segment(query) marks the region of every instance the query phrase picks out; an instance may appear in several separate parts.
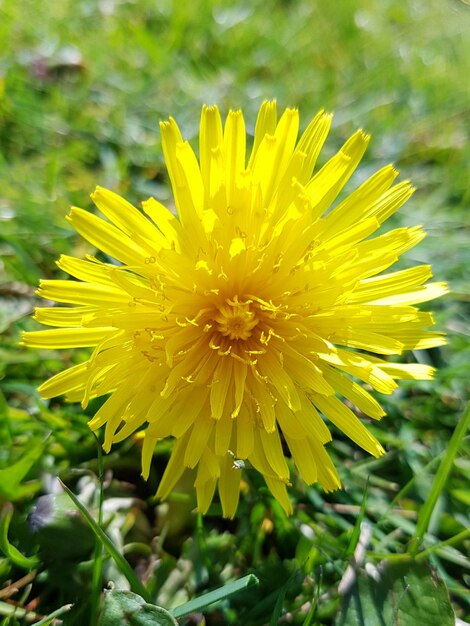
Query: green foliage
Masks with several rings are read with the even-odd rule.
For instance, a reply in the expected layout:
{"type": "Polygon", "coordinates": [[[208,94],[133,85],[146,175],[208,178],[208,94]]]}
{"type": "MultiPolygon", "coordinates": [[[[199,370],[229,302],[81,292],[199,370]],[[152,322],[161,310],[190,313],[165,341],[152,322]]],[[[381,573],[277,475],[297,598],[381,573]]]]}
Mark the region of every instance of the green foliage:
{"type": "Polygon", "coordinates": [[[79,626],[96,623],[102,590],[112,580],[124,599],[131,582],[137,615],[163,607],[184,625],[196,622],[178,610],[204,611],[207,624],[262,626],[284,619],[295,626],[358,625],[356,607],[365,606],[369,624],[419,623],[422,608],[428,609],[422,622],[431,625],[432,606],[444,625],[451,615],[448,601],[459,618],[470,622],[469,577],[469,514],[470,448],[464,407],[468,399],[470,362],[468,276],[470,261],[468,79],[470,71],[470,6],[462,0],[344,0],[340,3],[303,0],[244,1],[210,0],[73,1],[2,0],[0,16],[0,368],[0,623],[11,626],[28,623],[79,626]],[[448,333],[448,347],[415,353],[408,358],[439,367],[435,381],[405,384],[390,398],[381,398],[388,414],[379,425],[369,425],[389,453],[381,459],[368,458],[339,436],[331,450],[346,489],[330,495],[295,483],[291,490],[295,513],[287,519],[254,471],[247,467],[240,508],[233,522],[221,520],[217,502],[203,520],[191,512],[194,505],[183,483],[165,505],[152,500],[168,453],[163,442],[148,483],[140,479],[139,441],[124,441],[98,463],[95,442],[86,424],[98,405],[93,403],[86,411],[58,400],[43,403],[35,390],[39,382],[85,357],[81,351],[27,351],[18,345],[20,330],[36,328],[28,314],[38,303],[34,293],[39,279],[61,276],[53,261],[62,253],[81,256],[95,252],[77,240],[64,219],[71,204],[89,207],[87,197],[97,184],[110,187],[137,203],[151,195],[167,202],[171,196],[162,157],[157,122],[171,113],[195,145],[200,104],[217,102],[222,110],[243,107],[250,133],[260,101],[276,96],[281,106],[299,105],[304,126],[321,106],[337,112],[323,159],[359,126],[372,133],[372,145],[347,190],[391,160],[419,189],[395,220],[396,226],[423,223],[429,235],[408,257],[409,263],[432,263],[437,280],[448,280],[453,293],[433,306],[438,325],[448,333]],[[350,564],[357,573],[357,584],[348,600],[338,592],[350,564]],[[58,475],[69,486],[74,502],[54,482],[58,475]],[[381,578],[377,582],[366,573],[378,562],[381,578]],[[383,622],[373,621],[380,600],[383,622]],[[256,576],[260,584],[244,586],[249,576],[256,576]]]}
{"type": "Polygon", "coordinates": [[[449,474],[451,472],[455,458],[460,448],[463,439],[467,434],[470,424],[470,403],[469,403],[464,414],[458,424],[449,442],[447,450],[441,462],[435,477],[433,485],[424,505],[419,514],[415,532],[410,552],[415,555],[423,540],[438,500],[442,493],[449,474]]]}
{"type": "Polygon", "coordinates": [[[251,586],[256,585],[260,582],[255,575],[249,575],[241,579],[229,583],[220,588],[204,594],[184,604],[179,606],[172,610],[172,615],[177,618],[182,617],[191,613],[201,612],[208,608],[211,604],[225,600],[251,586]]]}
{"type": "Polygon", "coordinates": [[[119,552],[109,537],[99,525],[95,521],[86,508],[67,486],[61,482],[64,489],[84,517],[100,543],[102,544],[103,548],[107,550],[122,573],[127,579],[131,587],[134,591],[138,592],[146,599],[150,599],[146,590],[141,583],[135,573],[126,560],[119,552]]]}
{"type": "Polygon", "coordinates": [[[425,623],[429,626],[455,626],[455,616],[450,603],[447,589],[436,571],[420,563],[412,561],[385,562],[382,568],[377,571],[378,580],[362,571],[359,574],[353,588],[348,595],[336,622],[336,626],[414,626],[425,623]]]}
{"type": "Polygon", "coordinates": [[[124,626],[177,626],[176,620],[165,610],[160,607],[146,603],[141,597],[134,593],[127,591],[120,591],[113,590],[105,592],[103,612],[99,621],[99,626],[114,626],[117,624],[124,626]]]}
{"type": "Polygon", "coordinates": [[[38,481],[31,482],[27,484],[21,484],[22,481],[42,454],[44,446],[42,442],[38,442],[29,449],[19,460],[8,467],[0,470],[0,502],[5,501],[13,501],[30,496],[40,489],[41,485],[38,481]]]}
{"type": "Polygon", "coordinates": [[[9,503],[5,505],[0,514],[0,549],[12,564],[22,569],[30,570],[37,566],[40,562],[37,557],[26,557],[13,545],[8,541],[8,533],[9,527],[13,513],[13,508],[9,503]]]}

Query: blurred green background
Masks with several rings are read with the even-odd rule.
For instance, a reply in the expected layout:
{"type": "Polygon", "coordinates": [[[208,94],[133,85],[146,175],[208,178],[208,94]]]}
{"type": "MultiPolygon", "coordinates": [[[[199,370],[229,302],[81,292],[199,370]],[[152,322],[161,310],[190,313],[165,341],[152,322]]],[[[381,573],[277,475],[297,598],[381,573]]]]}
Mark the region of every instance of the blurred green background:
{"type": "MultiPolygon", "coordinates": [[[[470,4],[463,0],[257,0],[249,1],[105,0],[0,0],[0,453],[0,471],[30,454],[13,492],[0,491],[0,502],[14,501],[10,541],[28,554],[40,550],[41,564],[28,599],[41,598],[40,611],[46,613],[69,601],[77,604],[68,624],[87,624],[89,580],[85,564],[90,557],[86,540],[81,554],[54,562],[41,540],[26,531],[26,520],[41,493],[51,493],[51,477],[60,473],[81,491],[86,474],[96,470],[96,447],[79,408],[41,402],[34,389],[41,380],[81,357],[80,352],[29,352],[18,346],[20,329],[37,327],[27,316],[37,303],[34,293],[39,278],[59,276],[53,261],[62,253],[81,255],[91,251],[70,229],[64,219],[71,205],[90,207],[89,195],[97,184],[111,188],[137,203],[151,195],[171,204],[171,195],[161,151],[158,121],[172,114],[195,147],[201,104],[217,103],[224,114],[231,108],[243,108],[249,134],[252,130],[261,101],[276,97],[279,107],[298,106],[303,128],[321,107],[335,112],[333,128],[322,156],[324,162],[358,126],[372,133],[372,143],[348,190],[390,161],[419,188],[392,224],[424,224],[429,234],[424,243],[407,255],[406,263],[432,262],[437,279],[449,281],[452,293],[433,305],[440,328],[449,334],[449,346],[416,354],[415,358],[439,366],[436,382],[407,385],[384,404],[389,415],[374,432],[391,452],[381,460],[369,460],[341,438],[333,452],[348,490],[327,496],[315,488],[293,487],[297,513],[287,521],[252,477],[242,506],[234,523],[221,522],[217,505],[204,523],[204,534],[182,503],[156,509],[149,499],[154,492],[158,470],[147,486],[138,479],[139,451],[128,441],[106,458],[106,468],[113,472],[106,498],[121,501],[114,514],[117,541],[128,548],[132,564],[159,562],[159,570],[148,575],[157,601],[170,603],[254,570],[263,585],[243,603],[220,606],[208,620],[212,624],[268,624],[281,585],[290,580],[285,602],[296,624],[307,623],[300,609],[316,595],[320,599],[313,623],[332,624],[340,603],[334,592],[349,558],[348,549],[369,475],[367,517],[374,526],[371,551],[400,554],[415,531],[417,514],[427,496],[433,476],[468,397],[470,373],[469,307],[470,225],[470,4]],[[180,578],[170,593],[163,582],[178,570],[180,578]],[[393,497],[409,483],[407,492],[389,509],[393,497]],[[73,581],[73,591],[62,581],[65,570],[73,581]]],[[[457,536],[469,523],[469,444],[467,439],[439,501],[428,536],[428,545],[457,536]]],[[[432,553],[432,561],[451,591],[452,604],[460,617],[470,619],[468,537],[451,549],[432,553]]],[[[21,565],[7,558],[0,560],[0,582],[21,577],[21,565]]],[[[65,530],[65,544],[78,531],[65,530]]],[[[22,623],[20,618],[6,618],[8,624],[22,623]]],[[[0,618],[8,610],[0,602],[0,618]]]]}

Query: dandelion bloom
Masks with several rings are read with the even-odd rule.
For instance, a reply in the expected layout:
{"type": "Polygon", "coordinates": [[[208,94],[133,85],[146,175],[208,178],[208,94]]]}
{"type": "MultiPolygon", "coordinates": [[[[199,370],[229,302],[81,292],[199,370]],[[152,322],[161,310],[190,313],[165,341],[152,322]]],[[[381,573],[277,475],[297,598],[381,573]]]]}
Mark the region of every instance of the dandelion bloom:
{"type": "Polygon", "coordinates": [[[394,183],[398,173],[391,165],[382,168],[341,201],[334,202],[365,152],[369,137],[359,130],[313,175],[315,163],[330,128],[331,115],[319,112],[298,140],[299,111],[288,108],[278,121],[275,102],[264,102],[258,114],[251,153],[247,161],[245,123],[241,111],[230,111],[223,126],[218,107],[202,107],[198,159],[172,118],[161,124],[163,151],[174,195],[177,216],[153,198],[142,202],[143,213],[111,191],[98,187],[91,197],[104,218],[74,207],[67,219],[83,238],[119,263],[61,256],[57,266],[77,280],[42,280],[39,295],[67,306],[36,309],[36,320],[55,329],[24,333],[24,344],[38,348],[93,347],[90,359],[52,377],[39,388],[44,399],[65,393],[67,401],[81,401],[84,408],[91,398],[109,396],[88,425],[95,430],[105,425],[104,450],[142,429],[142,474],[147,478],[156,444],[166,437],[174,438],[173,450],[156,495],[165,499],[185,470],[193,470],[199,511],[207,511],[217,486],[224,515],[233,518],[238,504],[241,472],[237,459],[246,460],[262,474],[270,491],[288,513],[293,510],[287,492],[291,472],[283,450],[285,444],[302,479],[308,484],[318,482],[327,492],[341,485],[324,445],[331,440],[329,422],[372,455],[380,456],[384,451],[356,414],[378,420],[385,414],[379,403],[358,381],[383,394],[393,393],[397,379],[430,379],[434,370],[426,365],[397,363],[388,356],[443,344],[443,334],[426,330],[434,324],[432,315],[414,307],[446,291],[445,283],[426,283],[432,275],[428,264],[384,274],[406,252],[424,238],[422,227],[398,228],[376,235],[382,223],[407,201],[414,190],[408,182],[394,183]]]}

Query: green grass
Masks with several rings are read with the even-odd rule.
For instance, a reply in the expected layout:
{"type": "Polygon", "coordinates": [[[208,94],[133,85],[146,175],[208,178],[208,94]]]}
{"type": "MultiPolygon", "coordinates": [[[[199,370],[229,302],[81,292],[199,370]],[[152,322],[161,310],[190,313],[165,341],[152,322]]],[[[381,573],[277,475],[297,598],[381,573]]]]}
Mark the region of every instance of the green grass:
{"type": "Polygon", "coordinates": [[[468,310],[470,114],[467,79],[470,74],[470,6],[458,0],[343,0],[336,2],[282,0],[244,2],[121,0],[43,2],[30,0],[4,0],[0,5],[0,392],[0,478],[1,535],[0,562],[0,623],[10,626],[27,623],[26,614],[57,615],[68,625],[87,625],[97,612],[100,574],[119,588],[129,588],[127,578],[107,551],[98,566],[94,535],[65,493],[53,497],[54,512],[43,529],[31,533],[31,510],[48,502],[40,497],[54,492],[54,476],[60,476],[98,520],[99,511],[97,446],[85,423],[94,410],[40,400],[35,388],[42,380],[85,355],[78,352],[27,351],[17,345],[21,329],[36,328],[27,315],[36,303],[34,291],[39,278],[60,276],[53,262],[62,252],[80,256],[89,251],[63,220],[71,205],[90,207],[89,194],[97,184],[114,189],[135,203],[152,195],[165,202],[171,198],[161,150],[158,121],[172,114],[195,145],[201,104],[217,102],[223,111],[242,106],[250,133],[261,101],[275,96],[281,106],[299,106],[304,127],[319,107],[335,111],[334,125],[322,158],[326,158],[359,126],[373,134],[372,144],[348,189],[379,167],[392,161],[419,189],[395,219],[396,225],[424,224],[429,236],[405,261],[432,262],[436,278],[450,282],[451,294],[434,304],[435,317],[450,339],[446,347],[416,354],[416,358],[439,368],[435,381],[406,384],[390,398],[382,399],[389,416],[372,428],[389,453],[379,460],[367,457],[338,435],[332,453],[346,489],[326,496],[317,488],[292,487],[296,513],[287,519],[252,470],[246,473],[247,486],[234,522],[222,520],[217,502],[203,520],[192,514],[193,501],[177,494],[165,505],[152,500],[167,453],[162,446],[148,484],[139,479],[139,449],[128,440],[104,457],[103,530],[132,568],[151,601],[172,610],[193,598],[254,573],[261,583],[206,608],[207,624],[267,625],[291,612],[293,624],[334,624],[343,601],[337,590],[366,521],[372,529],[365,559],[370,563],[405,558],[419,547],[418,560],[431,563],[447,586],[455,613],[470,622],[469,443],[462,426],[452,438],[468,398],[470,350],[468,310]],[[8,584],[21,581],[16,592],[8,584]]]}

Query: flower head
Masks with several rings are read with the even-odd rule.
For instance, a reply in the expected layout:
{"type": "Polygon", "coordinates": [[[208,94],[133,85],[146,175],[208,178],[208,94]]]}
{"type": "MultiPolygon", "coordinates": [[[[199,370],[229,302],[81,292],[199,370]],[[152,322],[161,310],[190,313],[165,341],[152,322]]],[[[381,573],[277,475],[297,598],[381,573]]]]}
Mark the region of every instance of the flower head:
{"type": "Polygon", "coordinates": [[[363,155],[370,137],[358,130],[314,175],[315,163],[328,132],[332,116],[319,112],[297,142],[299,117],[296,109],[287,109],[278,121],[275,102],[265,102],[259,111],[251,154],[247,160],[244,117],[240,111],[230,111],[223,126],[218,107],[202,107],[198,160],[173,119],[161,124],[163,150],[173,190],[177,216],[153,198],[143,202],[143,213],[112,192],[99,187],[91,197],[106,220],[74,207],[67,219],[86,240],[119,263],[62,256],[57,265],[76,280],[42,280],[39,295],[67,306],[36,309],[36,320],[57,328],[24,334],[24,344],[39,348],[93,347],[90,359],[54,376],[39,388],[45,399],[61,394],[85,406],[91,398],[109,395],[89,424],[93,431],[105,425],[104,449],[143,429],[142,474],[148,476],[155,445],[167,437],[175,438],[173,451],[156,495],[165,499],[185,470],[193,470],[199,511],[207,511],[217,486],[225,517],[235,515],[240,491],[240,460],[246,460],[263,475],[269,489],[288,513],[292,508],[287,492],[291,472],[283,448],[288,449],[300,476],[308,485],[317,482],[326,490],[336,490],[341,482],[324,446],[331,440],[329,422],[375,457],[384,451],[356,414],[378,420],[385,414],[378,402],[359,382],[387,395],[393,392],[397,379],[428,379],[433,369],[425,365],[398,363],[387,358],[407,350],[442,345],[443,335],[427,330],[434,322],[431,314],[414,306],[446,292],[444,283],[426,283],[432,275],[428,264],[388,273],[397,258],[425,237],[421,227],[397,228],[377,236],[376,231],[414,192],[408,181],[394,184],[398,172],[391,166],[383,167],[342,201],[334,202],[363,155]]]}

